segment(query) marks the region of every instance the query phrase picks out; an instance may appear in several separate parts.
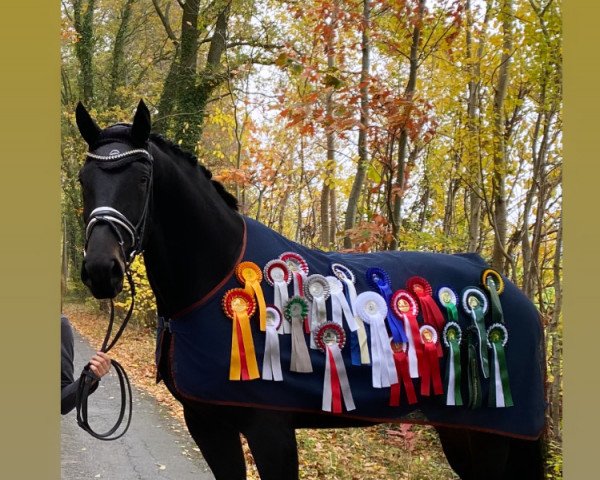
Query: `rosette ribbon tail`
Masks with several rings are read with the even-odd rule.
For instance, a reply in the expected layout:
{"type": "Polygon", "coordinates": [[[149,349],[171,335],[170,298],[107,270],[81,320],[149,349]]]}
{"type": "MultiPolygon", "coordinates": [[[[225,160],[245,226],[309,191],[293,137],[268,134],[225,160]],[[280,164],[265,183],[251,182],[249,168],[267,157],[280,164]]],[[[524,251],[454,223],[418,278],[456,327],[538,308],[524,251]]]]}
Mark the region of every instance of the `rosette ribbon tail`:
{"type": "Polygon", "coordinates": [[[322,410],[338,414],[342,412],[342,398],[347,411],[355,410],[355,406],[351,391],[347,374],[342,357],[341,351],[337,345],[326,345],[326,362],[324,380],[322,404],[322,410]]]}
{"type": "Polygon", "coordinates": [[[418,323],[416,317],[413,315],[403,315],[408,343],[407,351],[408,359],[408,365],[411,378],[419,378],[419,365],[423,362],[422,355],[424,350],[420,336],[418,323]]]}
{"type": "MultiPolygon", "coordinates": [[[[285,282],[275,282],[274,287],[274,303],[277,308],[282,312],[284,308],[289,299],[287,285],[285,282]]],[[[279,330],[279,334],[287,334],[291,333],[290,327],[288,322],[282,322],[279,330]]]]}
{"type": "Polygon", "coordinates": [[[259,373],[249,320],[247,314],[243,312],[235,312],[232,339],[232,349],[230,367],[230,380],[252,380],[260,377],[259,373]]]}
{"type": "Polygon", "coordinates": [[[494,407],[508,407],[513,406],[513,401],[510,386],[508,372],[505,355],[505,351],[501,341],[492,341],[493,361],[492,373],[490,383],[490,387],[489,406],[494,407]]]}
{"type": "Polygon", "coordinates": [[[303,330],[303,318],[294,317],[292,320],[291,333],[292,347],[291,356],[290,371],[301,373],[311,373],[313,370],[312,365],[303,330]]]}
{"type": "Polygon", "coordinates": [[[461,392],[461,364],[460,347],[457,341],[452,339],[448,341],[449,347],[449,353],[447,361],[445,378],[446,382],[446,405],[453,406],[462,406],[463,404],[461,392]]]}
{"type": "Polygon", "coordinates": [[[263,360],[262,377],[265,380],[283,381],[282,369],[281,365],[279,340],[277,331],[275,326],[271,325],[267,325],[266,330],[265,348],[263,360]]]}
{"type": "Polygon", "coordinates": [[[319,325],[326,321],[327,316],[326,309],[326,300],[322,297],[314,297],[311,305],[310,326],[310,347],[313,349],[318,349],[318,348],[315,342],[315,331],[319,325]]]}
{"type": "Polygon", "coordinates": [[[494,283],[492,280],[488,279],[487,283],[488,287],[488,292],[490,296],[491,302],[491,313],[492,323],[504,323],[503,312],[500,301],[498,292],[494,283]]]}
{"type": "Polygon", "coordinates": [[[436,344],[424,342],[424,368],[422,369],[421,382],[421,395],[426,396],[430,396],[431,386],[433,384],[433,391],[434,395],[438,395],[443,394],[443,388],[441,378],[440,376],[439,363],[436,344]]]}
{"type": "Polygon", "coordinates": [[[254,294],[257,300],[258,306],[260,326],[260,331],[266,331],[266,304],[262,289],[259,282],[247,282],[246,286],[246,290],[249,294],[253,295],[254,294]]]}
{"type": "MultiPolygon", "coordinates": [[[[401,379],[405,389],[407,398],[409,404],[413,404],[417,402],[416,395],[409,370],[409,361],[406,352],[399,351],[393,353],[395,363],[398,377],[401,379]]],[[[399,381],[398,383],[391,385],[389,406],[400,406],[401,383],[399,381]]]]}
{"type": "Polygon", "coordinates": [[[479,306],[472,309],[472,314],[478,337],[478,351],[483,377],[488,379],[489,375],[489,363],[488,356],[487,337],[487,333],[485,328],[484,313],[481,307],[479,306]]]}
{"type": "Polygon", "coordinates": [[[398,382],[398,378],[393,358],[393,352],[391,349],[387,332],[383,321],[379,323],[371,326],[371,343],[373,388],[386,388],[398,382]]]}
{"type": "Polygon", "coordinates": [[[357,330],[350,333],[351,353],[352,365],[358,366],[363,365],[368,365],[372,362],[369,353],[368,338],[365,326],[361,318],[357,316],[355,319],[357,326],[357,330]]]}
{"type": "Polygon", "coordinates": [[[476,345],[477,341],[475,337],[477,334],[473,331],[474,327],[470,327],[467,333],[468,337],[468,348],[467,346],[468,356],[467,363],[468,367],[467,371],[468,381],[469,402],[468,406],[472,409],[481,407],[482,400],[482,396],[478,365],[478,359],[477,361],[478,354],[476,345]]]}

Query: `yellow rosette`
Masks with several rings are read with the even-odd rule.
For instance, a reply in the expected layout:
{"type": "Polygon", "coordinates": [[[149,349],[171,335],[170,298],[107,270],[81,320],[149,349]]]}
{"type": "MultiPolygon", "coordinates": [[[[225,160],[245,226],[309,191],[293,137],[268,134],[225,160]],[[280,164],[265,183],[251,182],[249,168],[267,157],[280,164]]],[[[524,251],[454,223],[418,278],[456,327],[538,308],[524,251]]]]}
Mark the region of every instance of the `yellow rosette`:
{"type": "Polygon", "coordinates": [[[266,304],[260,283],[264,277],[259,266],[252,262],[244,261],[239,264],[236,268],[236,276],[240,282],[244,285],[245,290],[251,295],[255,296],[258,304],[260,327],[260,331],[266,331],[266,304]]]}

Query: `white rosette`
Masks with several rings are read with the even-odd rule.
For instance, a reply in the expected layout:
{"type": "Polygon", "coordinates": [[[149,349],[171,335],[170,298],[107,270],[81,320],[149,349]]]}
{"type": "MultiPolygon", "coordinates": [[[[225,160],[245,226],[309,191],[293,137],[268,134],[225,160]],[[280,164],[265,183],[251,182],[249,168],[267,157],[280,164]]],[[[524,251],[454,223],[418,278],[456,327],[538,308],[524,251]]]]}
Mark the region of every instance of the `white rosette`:
{"type": "Polygon", "coordinates": [[[310,348],[314,349],[318,349],[315,340],[315,332],[319,326],[327,321],[326,301],[330,294],[329,283],[323,275],[315,274],[308,277],[304,285],[305,293],[306,298],[310,301],[310,313],[309,317],[310,331],[310,348]]]}
{"type": "Polygon", "coordinates": [[[398,383],[398,379],[389,338],[386,328],[385,321],[387,314],[387,307],[385,299],[377,293],[371,291],[367,291],[358,295],[356,302],[357,313],[366,323],[370,325],[371,343],[372,383],[374,388],[385,388],[398,383]]]}
{"type": "Polygon", "coordinates": [[[339,263],[333,263],[330,268],[334,274],[344,285],[347,291],[350,309],[354,317],[357,328],[356,334],[357,336],[360,352],[360,364],[366,365],[370,364],[370,358],[368,346],[368,341],[365,327],[363,321],[357,313],[356,308],[356,304],[357,294],[355,286],[355,274],[347,267],[339,263]]]}
{"type": "Polygon", "coordinates": [[[279,340],[277,331],[282,321],[281,313],[275,306],[268,306],[266,309],[266,331],[265,348],[263,360],[262,379],[266,380],[283,381],[282,368],[281,368],[279,340]]]}
{"type": "MultiPolygon", "coordinates": [[[[291,281],[291,275],[287,265],[283,260],[275,259],[268,262],[264,268],[264,276],[267,282],[274,287],[274,305],[281,311],[283,311],[289,299],[288,290],[287,286],[291,281]]],[[[281,326],[278,330],[279,334],[287,334],[291,333],[290,325],[286,322],[281,322],[281,326]]]]}

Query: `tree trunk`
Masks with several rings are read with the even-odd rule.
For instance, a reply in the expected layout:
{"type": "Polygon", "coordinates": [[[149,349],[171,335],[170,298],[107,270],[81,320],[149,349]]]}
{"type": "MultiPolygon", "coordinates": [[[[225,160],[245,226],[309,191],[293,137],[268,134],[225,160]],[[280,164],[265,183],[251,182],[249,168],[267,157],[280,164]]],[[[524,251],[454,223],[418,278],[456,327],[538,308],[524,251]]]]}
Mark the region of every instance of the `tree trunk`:
{"type": "Polygon", "coordinates": [[[95,0],[74,0],[73,5],[73,9],[74,27],[79,37],[75,46],[75,50],[80,66],[79,82],[82,101],[88,106],[93,105],[95,100],[94,95],[93,61],[94,53],[93,49],[94,45],[93,24],[95,5],[95,0]]]}
{"type": "Polygon", "coordinates": [[[112,63],[110,78],[110,87],[107,105],[110,108],[118,105],[120,101],[118,89],[125,84],[124,60],[126,41],[131,15],[133,0],[127,0],[123,8],[121,19],[114,43],[112,63]]]}
{"type": "MultiPolygon", "coordinates": [[[[368,84],[370,65],[370,41],[369,37],[370,19],[370,0],[363,0],[363,17],[362,21],[363,25],[361,46],[362,54],[362,64],[360,78],[360,124],[358,138],[358,161],[356,174],[352,186],[348,201],[348,205],[345,217],[345,223],[344,227],[346,231],[354,228],[357,218],[357,208],[369,161],[368,154],[369,101],[368,84]]],[[[353,247],[349,235],[344,235],[344,247],[349,248],[353,247]]]]}
{"type": "MultiPolygon", "coordinates": [[[[402,202],[401,193],[404,186],[404,166],[405,166],[408,147],[408,134],[407,127],[403,127],[399,138],[398,165],[395,184],[400,190],[393,197],[392,228],[392,236],[391,249],[397,249],[399,244],[399,234],[401,226],[401,210],[402,202]]],[[[416,89],[418,65],[418,51],[420,42],[422,23],[425,7],[425,0],[419,0],[418,5],[417,18],[414,24],[410,54],[410,67],[408,80],[404,94],[408,103],[412,101],[416,89]]]]}
{"type": "Polygon", "coordinates": [[[498,80],[494,97],[493,108],[493,122],[494,150],[493,155],[494,169],[492,179],[492,193],[493,213],[492,217],[495,235],[492,259],[492,266],[497,270],[503,273],[505,263],[507,259],[505,249],[507,230],[507,201],[505,187],[507,168],[507,151],[504,127],[505,126],[504,107],[508,84],[510,79],[510,69],[513,32],[513,0],[503,0],[501,4],[501,12],[503,36],[503,46],[500,65],[498,71],[498,80]]]}

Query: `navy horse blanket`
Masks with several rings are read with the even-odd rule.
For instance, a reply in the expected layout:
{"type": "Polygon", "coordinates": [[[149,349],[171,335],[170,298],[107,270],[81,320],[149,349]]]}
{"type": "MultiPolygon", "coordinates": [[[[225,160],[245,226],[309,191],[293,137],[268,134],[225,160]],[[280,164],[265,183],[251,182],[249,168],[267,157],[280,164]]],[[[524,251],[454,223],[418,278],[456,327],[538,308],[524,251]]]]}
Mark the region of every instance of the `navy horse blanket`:
{"type": "MultiPolygon", "coordinates": [[[[244,288],[233,271],[208,298],[169,319],[158,319],[156,364],[168,351],[172,384],[179,395],[190,400],[219,404],[334,415],[322,410],[325,374],[347,379],[354,409],[345,404],[340,416],[376,422],[407,422],[467,428],[534,440],[541,434],[544,424],[544,367],[543,332],[537,309],[516,286],[503,277],[504,291],[499,295],[504,331],[510,335],[502,351],[496,351],[485,337],[470,347],[466,340],[468,331],[474,332],[475,315],[462,305],[461,293],[473,287],[485,293],[488,307],[480,323],[486,329],[495,321],[492,317],[493,300],[482,284],[482,273],[489,266],[476,254],[457,255],[417,252],[384,252],[364,254],[326,252],[310,249],[289,240],[250,218],[244,217],[246,234],[241,260],[255,263],[261,269],[285,252],[298,253],[306,262],[310,275],[332,276],[332,265],[341,264],[354,274],[356,295],[371,291],[382,296],[391,310],[390,298],[367,278],[367,273],[379,268],[387,273],[388,293],[407,288],[407,281],[416,276],[426,280],[431,287],[432,295],[447,323],[454,319],[462,331],[454,350],[445,345],[438,329],[438,367],[444,390],[448,390],[448,371],[463,372],[456,381],[456,394],[462,395],[462,404],[449,405],[447,392],[431,391],[425,396],[420,388],[424,378],[413,378],[414,398],[411,404],[403,385],[399,405],[390,406],[391,387],[374,388],[373,364],[356,364],[356,333],[351,332],[347,322],[342,322],[346,341],[340,350],[342,365],[335,374],[327,364],[333,359],[321,350],[310,347],[312,340],[308,333],[303,333],[313,373],[290,371],[292,360],[292,334],[277,335],[282,379],[277,381],[258,378],[251,380],[230,380],[233,322],[224,310],[224,298],[229,290],[244,288]],[[479,351],[476,366],[480,389],[478,406],[468,405],[468,348],[479,351]],[[444,286],[457,294],[457,307],[452,319],[437,295],[444,286]],[[504,406],[491,406],[501,382],[509,382],[511,398],[504,406]],[[163,344],[163,332],[167,328],[171,331],[170,344],[163,344]],[[449,363],[458,353],[461,360],[449,370],[449,363]],[[483,377],[483,363],[487,364],[488,378],[483,377]],[[500,375],[502,367],[508,374],[500,375]]],[[[258,370],[262,367],[267,338],[255,312],[249,322],[258,370]]],[[[276,304],[277,288],[263,278],[260,284],[266,305],[276,304]]],[[[327,300],[324,311],[328,321],[332,321],[332,296],[327,300]]],[[[370,349],[377,332],[365,322],[370,349]]],[[[424,325],[424,312],[422,307],[416,317],[419,327],[424,325]]],[[[387,322],[387,342],[396,336],[387,322]]],[[[293,283],[286,286],[288,298],[293,298],[293,283]]]]}

